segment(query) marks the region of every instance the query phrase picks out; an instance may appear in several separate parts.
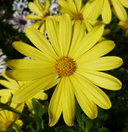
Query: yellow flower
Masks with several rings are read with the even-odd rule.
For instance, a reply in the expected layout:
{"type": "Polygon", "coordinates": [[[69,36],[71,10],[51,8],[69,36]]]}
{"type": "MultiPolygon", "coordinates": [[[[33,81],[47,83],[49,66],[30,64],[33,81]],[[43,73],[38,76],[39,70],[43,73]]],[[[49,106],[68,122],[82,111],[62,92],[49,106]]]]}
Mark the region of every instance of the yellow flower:
{"type": "MultiPolygon", "coordinates": [[[[20,89],[24,88],[24,86],[26,87],[27,85],[31,85],[31,81],[16,81],[7,77],[5,74],[4,70],[2,73],[3,77],[7,79],[9,81],[3,80],[1,78],[0,83],[0,84],[6,87],[8,89],[0,89],[0,96],[5,98],[5,101],[2,103],[6,103],[10,100],[11,94],[11,93],[14,94],[20,89]]],[[[23,100],[26,102],[23,102],[22,107],[23,105],[23,109],[25,104],[26,103],[29,109],[31,110],[33,109],[32,102],[32,98],[44,100],[47,99],[47,94],[45,94],[41,89],[41,91],[37,93],[33,96],[32,97],[27,99],[28,100],[23,100]]]]}
{"type": "Polygon", "coordinates": [[[43,0],[45,1],[44,4],[44,8],[40,1],[38,0],[34,0],[34,2],[29,2],[28,6],[30,10],[36,14],[37,15],[31,14],[27,16],[26,17],[27,20],[30,20],[28,19],[33,20],[40,20],[34,24],[33,25],[34,27],[38,29],[43,33],[45,32],[45,23],[46,19],[50,14],[49,7],[50,3],[49,0],[43,0]]]}
{"type": "MultiPolygon", "coordinates": [[[[19,127],[21,127],[23,124],[23,122],[19,119],[17,117],[19,115],[17,114],[7,110],[0,110],[0,130],[6,130],[9,126],[9,125],[13,124],[11,123],[15,120],[16,117],[17,119],[16,118],[15,124],[19,127]]],[[[17,110],[22,111],[20,107],[19,109],[19,105],[17,105],[13,104],[13,106],[11,103],[11,107],[15,108],[17,110]]],[[[14,125],[11,127],[17,131],[15,132],[19,132],[18,131],[15,127],[14,125]]]]}
{"type": "Polygon", "coordinates": [[[125,21],[120,21],[118,24],[118,26],[122,29],[126,31],[125,35],[126,33],[126,37],[128,37],[128,19],[125,21]]]}
{"type": "Polygon", "coordinates": [[[90,19],[94,20],[98,18],[101,13],[103,21],[107,24],[111,22],[112,13],[113,10],[113,12],[117,17],[119,19],[123,21],[125,21],[127,18],[127,13],[124,7],[127,7],[128,9],[128,1],[126,0],[89,0],[89,3],[87,4],[91,4],[88,7],[88,8],[85,13],[86,13],[87,17],[89,14],[90,18],[90,19]],[[111,4],[112,6],[112,12],[111,10],[111,4]]]}
{"type": "MultiPolygon", "coordinates": [[[[85,27],[87,31],[89,31],[96,25],[98,25],[96,24],[100,22],[96,20],[93,20],[93,21],[89,19],[85,12],[86,12],[89,5],[90,4],[83,5],[82,0],[58,0],[58,2],[60,6],[58,8],[59,12],[63,14],[69,14],[72,20],[72,24],[74,24],[75,21],[80,20],[84,21],[85,23],[85,27]]],[[[101,25],[101,22],[100,23],[101,25]]]]}
{"type": "Polygon", "coordinates": [[[92,119],[97,117],[97,105],[104,109],[108,109],[111,107],[111,103],[108,97],[99,87],[111,90],[119,90],[122,85],[120,81],[116,78],[106,73],[102,72],[103,71],[114,69],[120,66],[123,62],[121,58],[113,56],[104,57],[104,55],[111,51],[115,45],[113,41],[108,40],[97,43],[97,42],[102,35],[104,30],[104,26],[102,25],[94,27],[88,34],[86,34],[85,25],[83,21],[79,20],[75,22],[74,26],[72,26],[71,20],[69,15],[63,15],[58,23],[54,17],[48,17],[46,21],[46,27],[50,42],[36,29],[31,27],[26,28],[26,33],[28,37],[37,49],[29,45],[22,42],[14,42],[13,44],[14,48],[18,50],[21,53],[34,59],[32,60],[10,60],[5,64],[12,69],[5,72],[8,76],[17,80],[34,80],[32,84],[27,87],[21,89],[14,95],[13,102],[22,102],[22,100],[27,99],[31,97],[36,93],[41,90],[46,90],[50,88],[50,85],[57,84],[57,85],[50,101],[48,112],[49,116],[49,126],[55,125],[59,118],[62,112],[64,120],[67,125],[72,126],[74,122],[75,114],[75,96],[82,109],[88,117],[92,119]]]}

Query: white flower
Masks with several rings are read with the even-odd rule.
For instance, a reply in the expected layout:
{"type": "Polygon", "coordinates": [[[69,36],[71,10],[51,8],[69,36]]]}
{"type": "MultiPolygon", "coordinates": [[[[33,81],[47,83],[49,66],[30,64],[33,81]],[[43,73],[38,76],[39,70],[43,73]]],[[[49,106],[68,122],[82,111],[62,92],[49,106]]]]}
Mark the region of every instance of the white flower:
{"type": "Polygon", "coordinates": [[[1,7],[0,12],[0,20],[2,18],[5,13],[5,9],[4,11],[1,7]]]}
{"type": "Polygon", "coordinates": [[[57,8],[59,4],[57,3],[59,2],[51,2],[49,9],[50,10],[50,14],[53,15],[54,13],[54,15],[58,13],[59,13],[58,10],[58,8],[57,8]]]}
{"type": "Polygon", "coordinates": [[[6,55],[3,55],[2,49],[0,49],[0,75],[1,77],[1,72],[6,70],[5,61],[4,60],[6,57],[6,55]]]}
{"type": "Polygon", "coordinates": [[[43,6],[44,4],[44,0],[39,0],[42,4],[43,6]]]}
{"type": "Polygon", "coordinates": [[[26,56],[22,58],[25,59],[33,59],[31,58],[27,56],[26,56]]]}
{"type": "Polygon", "coordinates": [[[25,27],[29,25],[32,25],[34,21],[32,20],[26,20],[25,16],[30,14],[28,13],[30,12],[24,11],[22,13],[20,12],[16,12],[18,11],[14,12],[13,17],[10,21],[9,19],[9,24],[13,24],[13,28],[16,29],[18,29],[19,32],[25,32],[25,27]]]}
{"type": "Polygon", "coordinates": [[[58,1],[56,0],[51,0],[51,3],[58,3],[58,1]]]}
{"type": "Polygon", "coordinates": [[[24,1],[20,0],[15,0],[12,5],[13,8],[11,9],[19,12],[23,11],[24,8],[27,8],[28,2],[27,0],[22,0],[24,1]]]}

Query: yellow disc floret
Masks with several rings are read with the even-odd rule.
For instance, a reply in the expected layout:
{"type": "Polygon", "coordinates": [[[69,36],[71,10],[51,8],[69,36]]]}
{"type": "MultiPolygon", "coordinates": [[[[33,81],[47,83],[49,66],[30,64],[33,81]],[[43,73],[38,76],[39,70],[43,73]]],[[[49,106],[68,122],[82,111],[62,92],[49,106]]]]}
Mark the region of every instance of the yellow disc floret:
{"type": "Polygon", "coordinates": [[[78,13],[74,15],[74,19],[77,20],[83,20],[83,15],[80,13],[78,13]]]}
{"type": "Polygon", "coordinates": [[[5,128],[8,128],[9,126],[12,122],[13,121],[7,120],[4,125],[5,125],[5,128]]]}
{"type": "Polygon", "coordinates": [[[55,65],[55,71],[57,72],[59,76],[70,76],[71,75],[75,72],[76,68],[75,62],[72,58],[63,56],[64,57],[59,58],[61,59],[55,60],[57,61],[55,65]]]}

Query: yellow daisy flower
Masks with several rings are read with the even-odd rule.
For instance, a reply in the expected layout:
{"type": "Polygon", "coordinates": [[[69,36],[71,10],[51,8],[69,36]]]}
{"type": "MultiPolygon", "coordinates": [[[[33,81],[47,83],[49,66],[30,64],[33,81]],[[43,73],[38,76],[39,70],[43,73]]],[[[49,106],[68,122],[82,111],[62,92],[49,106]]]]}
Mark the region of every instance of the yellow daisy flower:
{"type": "MultiPolygon", "coordinates": [[[[5,74],[4,70],[2,73],[2,76],[7,79],[7,82],[6,80],[2,80],[1,78],[0,83],[0,84],[6,87],[8,89],[0,89],[0,96],[5,98],[5,101],[2,103],[6,103],[10,100],[11,94],[11,93],[14,94],[21,88],[24,88],[24,85],[26,88],[26,86],[31,84],[31,82],[29,81],[16,81],[7,77],[5,74]]],[[[47,99],[48,98],[47,94],[42,91],[44,90],[39,91],[41,92],[36,93],[33,97],[29,98],[22,103],[24,109],[25,102],[26,103],[29,109],[32,110],[33,110],[32,102],[32,98],[43,100],[47,99]]],[[[39,103],[38,100],[37,102],[39,103]]]]}
{"type": "Polygon", "coordinates": [[[34,0],[34,2],[29,2],[28,7],[31,11],[35,13],[37,15],[31,14],[25,17],[27,20],[40,20],[34,24],[33,25],[34,27],[38,29],[43,33],[45,33],[45,23],[46,19],[50,14],[49,7],[50,3],[49,0],[44,0],[44,7],[39,0],[34,0]]]}
{"type": "Polygon", "coordinates": [[[126,31],[125,35],[126,33],[126,37],[128,37],[128,19],[125,21],[120,21],[118,24],[118,26],[122,29],[126,31]]]}
{"type": "Polygon", "coordinates": [[[20,102],[31,97],[36,93],[41,90],[45,90],[49,89],[52,81],[57,84],[57,85],[50,101],[48,110],[49,118],[49,126],[54,126],[60,117],[61,113],[63,113],[63,117],[65,122],[68,126],[72,126],[74,122],[75,114],[75,96],[82,109],[88,117],[92,119],[97,117],[97,105],[104,109],[108,109],[111,107],[111,103],[108,97],[99,87],[111,90],[120,90],[122,83],[116,78],[103,72],[109,70],[114,69],[122,65],[123,62],[121,58],[113,56],[104,57],[104,55],[111,51],[115,45],[113,41],[108,40],[97,43],[97,42],[102,35],[104,30],[104,26],[102,25],[94,27],[88,34],[86,34],[85,25],[83,21],[79,20],[75,22],[74,26],[72,26],[71,20],[69,15],[63,15],[58,23],[54,17],[48,17],[46,21],[46,27],[48,35],[50,42],[43,36],[41,32],[34,28],[30,27],[26,28],[26,32],[27,36],[35,46],[37,49],[29,45],[22,42],[14,42],[13,44],[14,48],[18,50],[21,53],[34,59],[32,60],[10,60],[5,64],[13,70],[6,71],[6,75],[17,80],[35,80],[29,86],[18,90],[14,96],[13,102],[20,102]]]}
{"type": "MultiPolygon", "coordinates": [[[[0,130],[6,130],[9,126],[9,124],[10,126],[15,119],[16,119],[15,124],[19,127],[20,127],[24,124],[23,123],[20,119],[17,118],[18,114],[12,112],[7,110],[0,110],[0,130]]],[[[14,108],[15,108],[15,109],[20,111],[19,106],[20,105],[16,105],[14,104],[10,106],[14,108]]],[[[16,132],[19,132],[15,127],[13,124],[12,128],[16,130],[16,132]]]]}
{"type": "Polygon", "coordinates": [[[91,16],[89,18],[93,20],[97,19],[101,13],[102,17],[102,18],[104,22],[105,23],[107,24],[111,22],[112,13],[113,10],[113,12],[116,16],[119,19],[123,21],[125,21],[127,18],[127,13],[124,7],[127,7],[128,9],[128,1],[126,0],[89,0],[88,4],[91,4],[88,7],[88,8],[85,12],[87,16],[91,16]],[[111,4],[112,6],[112,12],[111,10],[111,4]]]}
{"type": "Polygon", "coordinates": [[[75,21],[80,20],[84,21],[85,23],[85,27],[87,31],[89,31],[96,25],[98,24],[96,23],[100,23],[101,25],[101,22],[96,20],[93,20],[93,21],[89,19],[85,12],[87,11],[89,4],[83,5],[82,0],[58,0],[58,2],[60,6],[59,5],[58,9],[61,14],[69,14],[72,20],[72,24],[74,24],[75,21]]]}

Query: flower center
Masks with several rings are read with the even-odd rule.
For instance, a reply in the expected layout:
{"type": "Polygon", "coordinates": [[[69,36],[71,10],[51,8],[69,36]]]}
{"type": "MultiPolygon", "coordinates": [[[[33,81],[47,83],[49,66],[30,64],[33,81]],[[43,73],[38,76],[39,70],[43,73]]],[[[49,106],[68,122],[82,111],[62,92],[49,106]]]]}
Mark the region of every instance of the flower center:
{"type": "Polygon", "coordinates": [[[77,20],[83,20],[83,15],[80,13],[78,13],[74,15],[74,19],[77,20]]]}
{"type": "Polygon", "coordinates": [[[13,121],[7,120],[4,125],[5,125],[5,128],[8,128],[9,126],[12,122],[13,121]]]}
{"type": "Polygon", "coordinates": [[[44,11],[42,11],[43,15],[42,17],[42,21],[45,21],[48,16],[50,15],[50,11],[48,10],[44,11]]]}
{"type": "Polygon", "coordinates": [[[63,56],[64,57],[59,58],[61,59],[55,60],[57,61],[55,65],[55,70],[58,74],[60,76],[68,76],[72,75],[75,71],[76,70],[76,66],[75,62],[72,58],[63,56]]]}
{"type": "Polygon", "coordinates": [[[20,24],[24,25],[28,22],[25,20],[21,19],[20,22],[20,24]]]}

